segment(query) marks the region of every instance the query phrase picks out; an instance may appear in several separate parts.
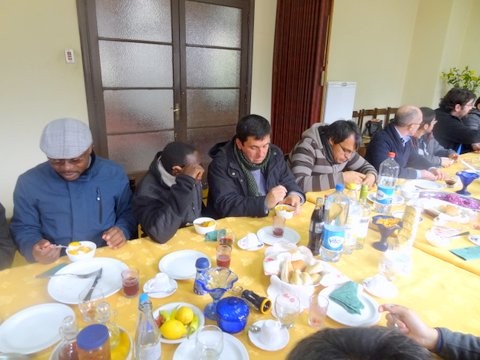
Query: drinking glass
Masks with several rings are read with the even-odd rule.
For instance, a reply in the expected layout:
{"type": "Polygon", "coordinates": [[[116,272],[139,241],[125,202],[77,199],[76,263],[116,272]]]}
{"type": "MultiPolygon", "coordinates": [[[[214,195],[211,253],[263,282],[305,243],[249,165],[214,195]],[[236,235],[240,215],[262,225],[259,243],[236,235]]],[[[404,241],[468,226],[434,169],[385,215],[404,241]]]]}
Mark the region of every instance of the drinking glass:
{"type": "Polygon", "coordinates": [[[283,327],[288,329],[294,326],[294,322],[296,318],[301,312],[300,299],[295,295],[290,293],[282,293],[275,298],[274,311],[274,316],[279,320],[283,327]]]}
{"type": "Polygon", "coordinates": [[[104,301],[104,296],[102,291],[97,287],[94,290],[89,300],[84,300],[89,290],[89,287],[80,292],[78,306],[84,322],[88,324],[91,323],[96,322],[97,318],[97,309],[99,305],[104,301]]]}
{"type": "Polygon", "coordinates": [[[218,360],[223,350],[223,334],[222,330],[218,327],[214,325],[205,325],[197,331],[196,340],[196,350],[200,360],[218,360]]]}

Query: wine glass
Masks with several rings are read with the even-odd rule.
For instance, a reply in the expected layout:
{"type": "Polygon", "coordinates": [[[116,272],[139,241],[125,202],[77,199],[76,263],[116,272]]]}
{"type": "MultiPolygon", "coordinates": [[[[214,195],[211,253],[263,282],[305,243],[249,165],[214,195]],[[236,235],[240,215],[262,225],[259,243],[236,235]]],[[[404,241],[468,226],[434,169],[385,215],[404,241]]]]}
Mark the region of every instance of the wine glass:
{"type": "Polygon", "coordinates": [[[300,300],[296,295],[289,293],[285,292],[280,294],[275,298],[274,311],[274,315],[279,321],[283,327],[288,329],[294,326],[294,322],[296,318],[301,312],[300,300]]]}
{"type": "Polygon", "coordinates": [[[463,186],[461,190],[455,191],[459,194],[468,196],[471,194],[466,189],[472,182],[480,176],[478,173],[470,171],[460,171],[455,174],[460,178],[463,186]]]}
{"type": "Polygon", "coordinates": [[[201,282],[201,285],[204,290],[209,293],[213,300],[213,302],[208,304],[207,305],[204,310],[204,313],[207,318],[213,320],[217,320],[216,306],[221,297],[223,296],[226,291],[232,288],[234,283],[238,280],[238,276],[232,271],[228,268],[222,267],[214,267],[207,270],[205,274],[204,281],[201,282]]]}
{"type": "Polygon", "coordinates": [[[379,241],[373,243],[372,246],[376,249],[380,251],[386,251],[388,248],[388,243],[387,241],[388,237],[392,235],[394,231],[401,227],[401,221],[397,218],[392,216],[382,215],[377,215],[372,218],[373,222],[377,227],[380,233],[381,237],[379,241]]]}

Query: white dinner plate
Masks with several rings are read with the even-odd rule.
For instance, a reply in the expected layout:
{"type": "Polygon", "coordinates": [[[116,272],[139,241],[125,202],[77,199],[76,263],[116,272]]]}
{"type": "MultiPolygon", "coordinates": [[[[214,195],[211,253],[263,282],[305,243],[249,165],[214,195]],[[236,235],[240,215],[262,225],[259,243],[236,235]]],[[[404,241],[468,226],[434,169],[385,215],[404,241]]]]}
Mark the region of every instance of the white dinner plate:
{"type": "Polygon", "coordinates": [[[47,348],[51,346],[61,339],[59,331],[65,317],[70,316],[75,317],[73,310],[66,305],[55,303],[47,303],[29,307],[20,311],[13,315],[0,325],[0,352],[9,353],[32,354],[47,348]]]}
{"type": "Polygon", "coordinates": [[[480,246],[480,235],[475,235],[471,234],[473,235],[469,235],[468,238],[473,244],[480,246]]]}
{"type": "Polygon", "coordinates": [[[258,230],[257,233],[259,240],[268,245],[272,245],[281,241],[286,241],[290,243],[294,244],[298,243],[300,239],[300,235],[294,230],[290,228],[286,227],[284,229],[284,233],[282,237],[278,237],[273,235],[273,226],[267,226],[258,230]]]}
{"type": "MultiPolygon", "coordinates": [[[[327,311],[327,316],[333,320],[341,324],[352,327],[361,326],[370,326],[376,324],[380,319],[380,315],[378,311],[379,306],[374,299],[360,291],[358,297],[364,306],[365,307],[361,310],[361,314],[352,314],[348,312],[340,305],[330,299],[327,311]]],[[[330,293],[339,286],[333,286],[323,289],[320,294],[329,298],[330,293]]]]}
{"type": "Polygon", "coordinates": [[[412,180],[407,180],[404,185],[405,187],[414,188],[421,190],[438,190],[443,189],[444,185],[440,183],[434,181],[422,179],[416,179],[412,180]]]}
{"type": "Polygon", "coordinates": [[[179,250],[166,255],[160,260],[159,265],[159,270],[167,274],[171,279],[179,280],[194,279],[196,275],[196,270],[195,263],[198,258],[203,257],[209,258],[207,255],[201,252],[193,250],[179,250]]]}
{"type": "MultiPolygon", "coordinates": [[[[92,295],[93,299],[100,297],[107,297],[117,292],[122,286],[121,274],[123,270],[128,269],[127,265],[120,261],[112,258],[103,258],[100,257],[89,260],[85,260],[74,262],[59,270],[56,274],[84,274],[102,268],[102,275],[99,280],[92,295]]],[[[49,281],[47,290],[50,296],[57,301],[68,304],[79,304],[79,296],[82,291],[91,286],[94,280],[95,276],[87,278],[79,278],[72,276],[53,276],[49,281]]]]}
{"type": "MultiPolygon", "coordinates": [[[[248,335],[250,340],[254,345],[263,350],[268,351],[277,351],[282,349],[289,344],[289,334],[288,329],[282,327],[279,333],[277,338],[273,341],[268,343],[264,343],[261,339],[261,331],[257,332],[248,331],[248,335]]],[[[263,324],[265,320],[260,320],[256,322],[253,324],[261,329],[263,324]]]]}
{"type": "MultiPolygon", "coordinates": [[[[247,351],[245,347],[238,339],[233,336],[229,334],[224,332],[223,334],[224,344],[223,350],[220,355],[219,360],[249,360],[249,356],[247,351]]],[[[173,360],[177,360],[194,359],[198,357],[198,355],[196,352],[195,337],[191,337],[186,341],[182,342],[175,351],[173,356],[173,360]]]]}
{"type": "MultiPolygon", "coordinates": [[[[196,306],[189,303],[183,302],[172,302],[155,309],[153,312],[154,319],[156,319],[161,311],[169,311],[173,310],[182,306],[186,306],[192,309],[194,313],[198,318],[198,328],[201,328],[205,323],[205,318],[203,312],[196,306]]],[[[185,341],[188,338],[185,336],[179,339],[172,340],[161,337],[160,340],[163,343],[173,344],[177,344],[185,341]]],[[[196,331],[190,334],[190,339],[195,339],[195,335],[196,331]]]]}
{"type": "MultiPolygon", "coordinates": [[[[404,198],[402,196],[395,194],[392,200],[392,205],[399,205],[403,203],[404,202],[404,198]]],[[[377,193],[369,193],[367,197],[368,200],[372,202],[377,203],[376,194],[377,193]]]]}

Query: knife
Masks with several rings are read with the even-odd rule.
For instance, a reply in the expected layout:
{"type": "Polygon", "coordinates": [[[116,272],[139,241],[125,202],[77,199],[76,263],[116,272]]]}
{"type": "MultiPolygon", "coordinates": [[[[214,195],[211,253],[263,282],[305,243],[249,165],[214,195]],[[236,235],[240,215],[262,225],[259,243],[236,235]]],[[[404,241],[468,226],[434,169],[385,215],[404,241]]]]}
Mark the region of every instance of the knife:
{"type": "Polygon", "coordinates": [[[98,282],[102,275],[103,268],[100,268],[98,271],[97,275],[96,275],[94,280],[83,300],[84,301],[89,301],[91,298],[93,292],[98,282]]]}
{"type": "Polygon", "coordinates": [[[67,263],[61,263],[47,270],[46,271],[35,276],[37,278],[48,278],[67,265],[69,264],[67,263]]]}

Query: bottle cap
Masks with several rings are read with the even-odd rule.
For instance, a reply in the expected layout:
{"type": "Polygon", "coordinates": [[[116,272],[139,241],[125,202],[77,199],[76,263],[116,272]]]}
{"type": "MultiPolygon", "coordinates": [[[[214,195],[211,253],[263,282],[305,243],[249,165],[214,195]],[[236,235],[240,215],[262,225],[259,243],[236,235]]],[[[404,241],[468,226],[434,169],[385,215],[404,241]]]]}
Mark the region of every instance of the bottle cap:
{"type": "Polygon", "coordinates": [[[100,347],[107,341],[109,337],[109,333],[108,329],[105,325],[101,324],[94,324],[86,327],[79,332],[77,336],[77,343],[78,347],[87,351],[91,351],[92,350],[100,347]]]}
{"type": "Polygon", "coordinates": [[[350,190],[355,190],[359,188],[359,184],[353,183],[347,183],[346,186],[347,189],[350,190]]]}
{"type": "Polygon", "coordinates": [[[210,267],[210,263],[208,259],[204,257],[201,257],[197,259],[195,263],[196,268],[201,269],[205,269],[210,267]]]}
{"type": "Polygon", "coordinates": [[[344,190],[344,185],[342,184],[336,184],[335,189],[336,191],[340,191],[340,192],[344,190]]]}
{"type": "Polygon", "coordinates": [[[142,304],[149,301],[149,297],[148,294],[144,293],[142,293],[139,297],[139,304],[142,304]]]}

